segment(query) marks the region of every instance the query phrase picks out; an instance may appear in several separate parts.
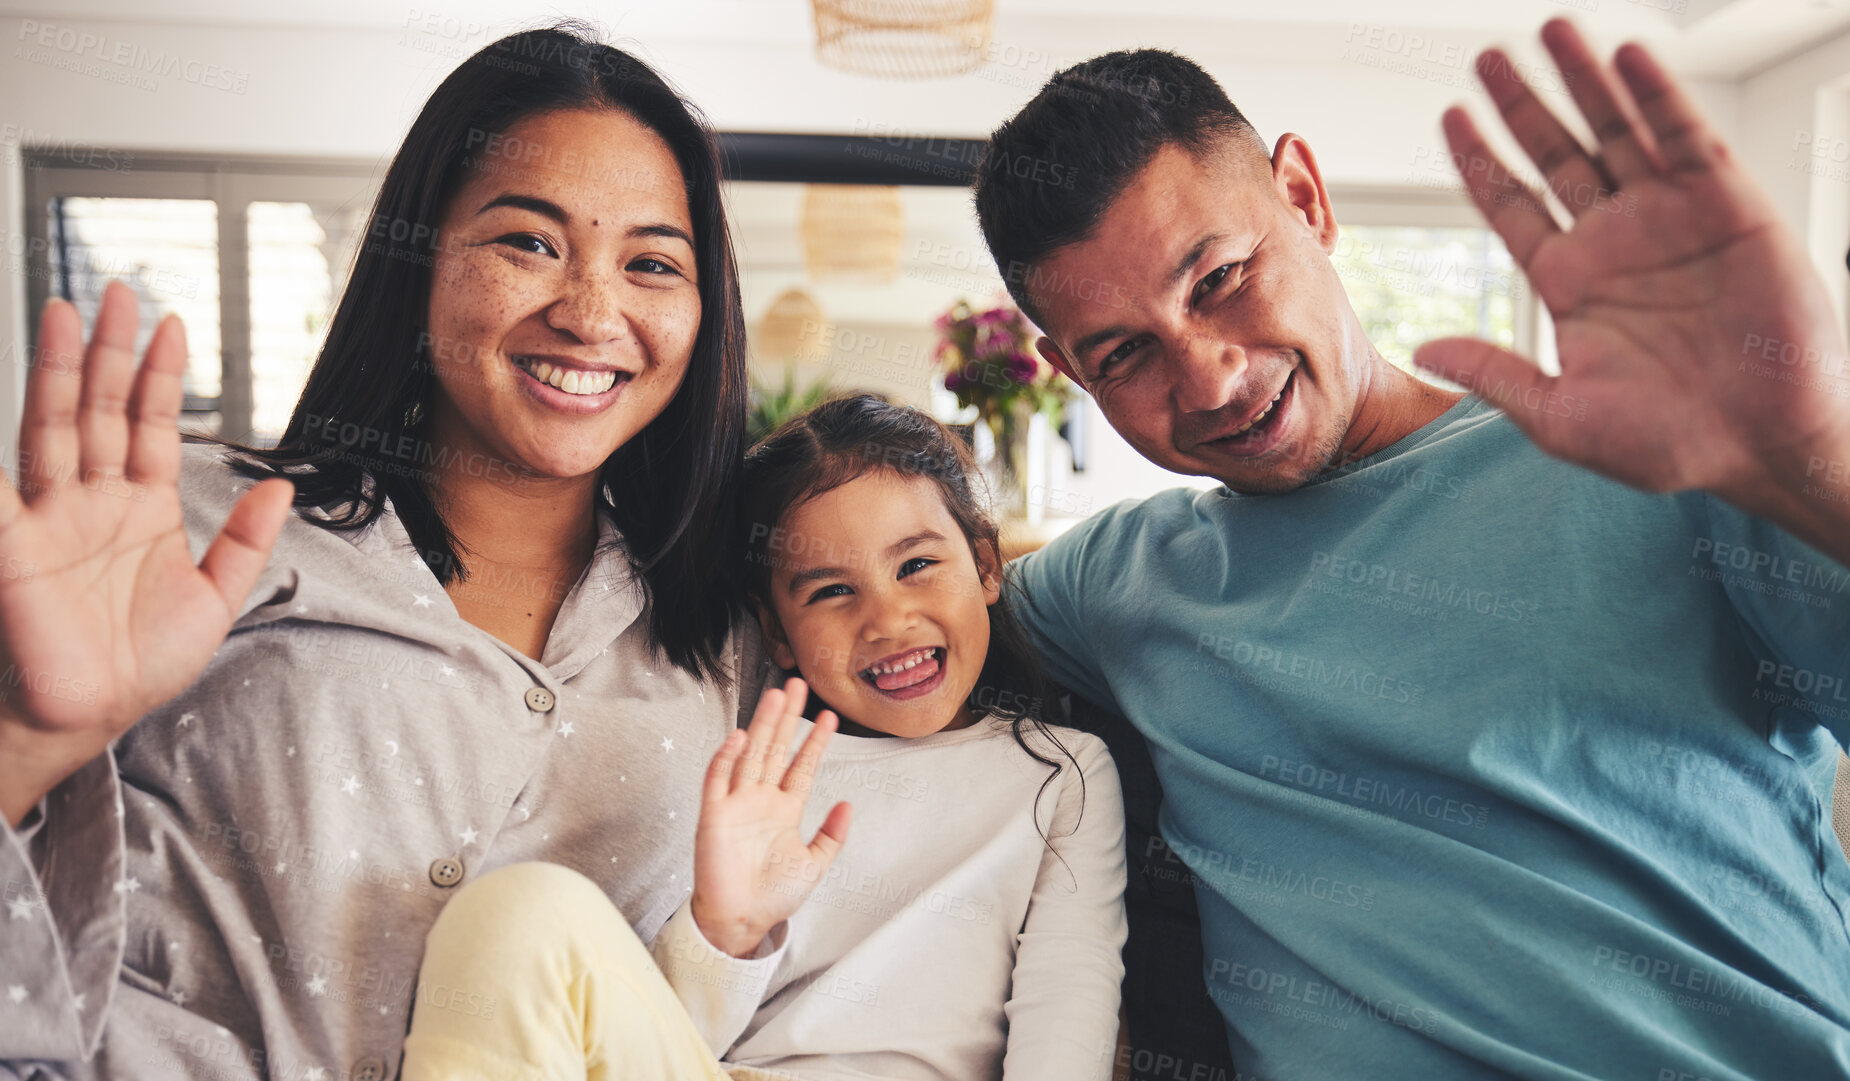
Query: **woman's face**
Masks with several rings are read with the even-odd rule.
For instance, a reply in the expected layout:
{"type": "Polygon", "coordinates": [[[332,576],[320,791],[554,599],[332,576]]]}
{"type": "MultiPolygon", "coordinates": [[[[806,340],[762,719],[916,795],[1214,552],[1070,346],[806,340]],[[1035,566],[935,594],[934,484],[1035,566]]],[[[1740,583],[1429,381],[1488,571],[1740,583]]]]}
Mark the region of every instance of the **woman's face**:
{"type": "Polygon", "coordinates": [[[432,440],[448,453],[481,453],[493,465],[543,477],[568,478],[588,475],[664,410],[685,376],[702,314],[692,229],[682,173],[666,141],[623,111],[572,109],[536,114],[481,142],[463,187],[444,210],[433,271],[425,347],[438,384],[430,409],[432,440]]]}

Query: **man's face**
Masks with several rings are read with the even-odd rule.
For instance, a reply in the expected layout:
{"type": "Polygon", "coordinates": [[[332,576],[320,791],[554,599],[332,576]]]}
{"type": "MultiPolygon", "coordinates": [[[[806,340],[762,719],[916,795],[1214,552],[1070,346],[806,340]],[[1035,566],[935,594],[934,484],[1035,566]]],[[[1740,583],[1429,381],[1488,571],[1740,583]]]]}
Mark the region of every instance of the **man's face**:
{"type": "Polygon", "coordinates": [[[1231,148],[1199,158],[1178,146],[1165,147],[1135,176],[1086,238],[1056,250],[1032,268],[1027,283],[1044,316],[1043,355],[1081,382],[1116,430],[1146,458],[1174,472],[1215,478],[1238,492],[1257,493],[1291,491],[1336,462],[1369,376],[1372,354],[1328,257],[1338,233],[1314,159],[1301,139],[1287,134],[1270,162],[1241,159],[1231,148]]]}

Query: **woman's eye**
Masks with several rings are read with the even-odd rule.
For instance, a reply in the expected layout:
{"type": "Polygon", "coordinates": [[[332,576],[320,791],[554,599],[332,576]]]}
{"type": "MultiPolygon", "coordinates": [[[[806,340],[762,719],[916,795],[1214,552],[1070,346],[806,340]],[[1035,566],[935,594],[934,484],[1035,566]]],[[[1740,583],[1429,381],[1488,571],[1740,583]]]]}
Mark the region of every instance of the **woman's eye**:
{"type": "Polygon", "coordinates": [[[500,237],[498,242],[528,253],[553,256],[557,254],[550,243],[538,235],[527,233],[521,233],[500,237]]]}
{"type": "Polygon", "coordinates": [[[640,269],[649,274],[680,274],[677,269],[661,260],[649,257],[645,257],[635,261],[630,265],[632,269],[640,269]]]}
{"type": "Polygon", "coordinates": [[[898,577],[903,578],[923,570],[937,561],[922,557],[915,557],[904,562],[900,568],[898,577]]]}

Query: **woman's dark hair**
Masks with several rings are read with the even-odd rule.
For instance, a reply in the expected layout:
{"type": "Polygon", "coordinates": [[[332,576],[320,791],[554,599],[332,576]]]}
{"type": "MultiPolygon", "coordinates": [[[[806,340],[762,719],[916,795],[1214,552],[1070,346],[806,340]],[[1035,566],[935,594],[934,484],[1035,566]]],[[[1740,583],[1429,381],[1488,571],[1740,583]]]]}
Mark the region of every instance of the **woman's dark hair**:
{"type": "Polygon", "coordinates": [[[1164,146],[1177,145],[1200,157],[1217,150],[1229,150],[1250,160],[1270,162],[1264,141],[1209,73],[1189,59],[1165,50],[1145,49],[1104,54],[1057,72],[1020,112],[993,131],[977,170],[973,199],[985,240],[1012,298],[1031,319],[1045,326],[1046,297],[1075,286],[1036,271],[1036,265],[1054,250],[1084,238],[1134,177],[1164,146]]]}
{"type": "Polygon", "coordinates": [[[924,477],[933,483],[970,546],[980,572],[987,567],[1002,578],[1002,596],[988,608],[990,645],[970,703],[1010,721],[1016,742],[1032,757],[1052,770],[1041,791],[1059,775],[1060,763],[1037,752],[1023,737],[1027,725],[1077,766],[1071,754],[1047,727],[1044,718],[1050,687],[1014,610],[1010,594],[1019,588],[1002,573],[999,531],[975,486],[979,472],[967,443],[943,424],[916,409],[894,405],[870,394],[832,399],[782,425],[748,452],[744,462],[740,522],[746,533],[744,588],[752,601],[771,612],[771,572],[777,561],[781,522],[799,505],[868,473],[884,470],[902,477],[924,477]]]}
{"type": "Polygon", "coordinates": [[[423,407],[436,389],[431,336],[425,331],[439,222],[473,169],[490,168],[507,129],[538,113],[581,108],[618,110],[653,130],[669,145],[682,172],[694,235],[701,318],[684,382],[661,414],[608,458],[602,468],[596,512],[614,523],[649,593],[651,641],[671,662],[697,676],[725,683],[732,677],[718,659],[738,606],[739,533],[734,525],[738,464],[744,448],[747,384],[743,320],[735,265],[721,201],[719,160],[715,142],[702,115],[641,60],[592,39],[587,27],[567,23],[505,36],[464,61],[433,93],[410,128],[388,171],[321,351],[278,444],[265,450],[214,439],[248,457],[232,464],[247,477],[287,476],[295,483],[297,508],[348,504],[341,514],[305,519],[341,531],[367,527],[376,519],[388,495],[413,542],[443,585],[469,579],[457,545],[425,486],[426,468],[440,454],[423,434],[423,407]]]}

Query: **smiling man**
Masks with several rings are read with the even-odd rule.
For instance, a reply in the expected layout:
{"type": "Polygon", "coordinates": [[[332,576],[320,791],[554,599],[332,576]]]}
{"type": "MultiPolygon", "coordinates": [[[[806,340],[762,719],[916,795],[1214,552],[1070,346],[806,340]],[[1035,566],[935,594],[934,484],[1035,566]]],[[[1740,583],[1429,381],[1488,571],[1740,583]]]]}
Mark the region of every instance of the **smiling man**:
{"type": "Polygon", "coordinates": [[[1025,619],[1058,679],[1141,734],[1162,789],[1161,813],[1140,833],[1132,793],[1132,906],[1192,886],[1201,952],[1163,943],[1148,906],[1126,962],[1134,1074],[1215,1077],[1216,1050],[1147,1031],[1188,1013],[1163,980],[1201,986],[1219,1013],[1241,1078],[1818,1078],[1850,1075],[1850,873],[1829,823],[1829,781],[1850,715],[1850,491],[1830,464],[1850,461],[1850,378],[1841,328],[1801,250],[1677,86],[1641,48],[1602,64],[1568,23],[1552,22],[1543,36],[1600,145],[1584,150],[1493,50],[1478,65],[1489,92],[1560,206],[1513,180],[1461,110],[1444,120],[1471,192],[1554,316],[1563,371],[1554,377],[1485,342],[1432,342],[1417,359],[1473,393],[1443,390],[1392,367],[1371,347],[1330,263],[1339,229],[1311,147],[1288,133],[1269,149],[1207,73],[1169,52],[1110,53],[1062,72],[994,136],[975,196],[987,242],[1016,299],[1045,332],[1041,352],[1091,393],[1114,428],[1157,465],[1222,482],[1113,506],[1010,568],[1031,603],[1025,619]],[[1748,355],[1768,340],[1817,362],[1800,378],[1748,355]],[[1056,165],[1073,185],[1037,183],[1019,161],[1056,165]]]}

